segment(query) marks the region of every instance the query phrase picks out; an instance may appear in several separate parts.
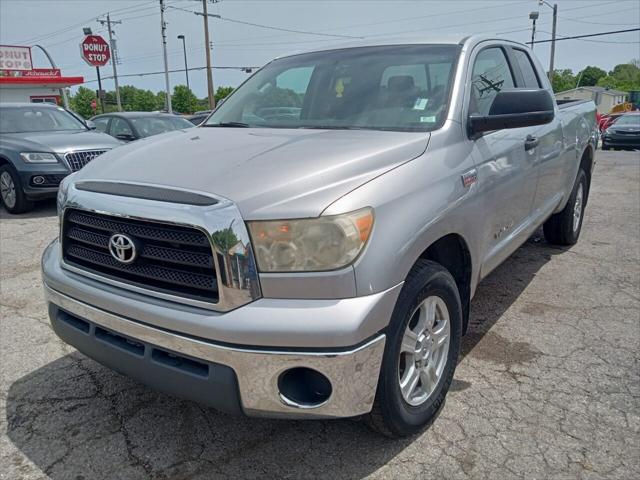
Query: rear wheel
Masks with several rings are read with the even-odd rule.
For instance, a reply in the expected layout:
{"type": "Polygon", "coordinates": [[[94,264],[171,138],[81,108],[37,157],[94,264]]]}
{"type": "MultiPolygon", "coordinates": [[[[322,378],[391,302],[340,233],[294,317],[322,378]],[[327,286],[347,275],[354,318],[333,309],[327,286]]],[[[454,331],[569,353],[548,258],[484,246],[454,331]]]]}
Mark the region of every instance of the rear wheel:
{"type": "Polygon", "coordinates": [[[605,145],[603,142],[602,146],[602,150],[610,150],[610,146],[609,145],[605,145]]]}
{"type": "Polygon", "coordinates": [[[13,168],[7,164],[0,167],[0,197],[5,208],[9,213],[16,214],[22,213],[28,211],[33,207],[33,203],[25,197],[19,177],[13,168]]]}
{"type": "Polygon", "coordinates": [[[576,243],[580,235],[584,214],[584,208],[586,204],[587,196],[587,179],[584,171],[580,169],[577,176],[572,192],[564,209],[560,212],[550,217],[545,223],[543,228],[545,237],[549,243],[568,246],[576,243]]]}
{"type": "Polygon", "coordinates": [[[449,272],[437,263],[425,260],[419,260],[408,276],[396,304],[388,330],[385,350],[374,407],[369,417],[369,424],[378,431],[390,437],[406,436],[418,432],[433,421],[443,404],[452,380],[459,352],[462,327],[462,309],[458,290],[455,281],[449,272]]]}

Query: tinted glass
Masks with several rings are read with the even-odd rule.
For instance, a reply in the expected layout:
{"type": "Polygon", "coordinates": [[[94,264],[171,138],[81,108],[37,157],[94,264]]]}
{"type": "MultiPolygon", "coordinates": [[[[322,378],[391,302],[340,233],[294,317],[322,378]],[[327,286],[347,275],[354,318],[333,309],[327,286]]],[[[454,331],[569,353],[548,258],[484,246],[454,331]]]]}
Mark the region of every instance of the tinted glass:
{"type": "Polygon", "coordinates": [[[191,128],[195,126],[187,120],[180,117],[172,117],[168,116],[160,117],[153,117],[148,117],[131,118],[131,121],[141,137],[146,137],[180,129],[191,128]]]}
{"type": "Polygon", "coordinates": [[[102,132],[106,132],[109,119],[108,117],[103,117],[99,118],[96,118],[92,120],[95,126],[96,126],[96,130],[102,132]]]}
{"type": "Polygon", "coordinates": [[[38,132],[49,131],[86,130],[86,127],[79,120],[62,108],[41,107],[36,104],[32,106],[26,107],[0,107],[0,133],[38,132]]]}
{"type": "Polygon", "coordinates": [[[110,128],[111,134],[112,136],[116,137],[119,135],[133,136],[133,132],[130,127],[126,121],[120,118],[114,117],[112,120],[110,128]]]}
{"type": "Polygon", "coordinates": [[[237,122],[253,127],[290,128],[373,129],[408,131],[426,131],[438,128],[446,115],[452,76],[460,47],[455,45],[401,45],[395,46],[352,48],[298,55],[273,61],[259,71],[232,94],[208,119],[205,126],[218,126],[237,122]],[[438,84],[429,83],[428,71],[433,64],[438,78],[438,84]]]}
{"type": "Polygon", "coordinates": [[[512,49],[513,53],[518,65],[524,80],[524,85],[519,85],[528,88],[540,88],[540,84],[529,56],[525,51],[517,49],[512,49]]]}
{"type": "Polygon", "coordinates": [[[614,123],[617,126],[636,126],[640,127],[640,115],[635,114],[633,115],[624,115],[618,118],[614,123]]]}
{"type": "Polygon", "coordinates": [[[470,105],[470,113],[484,115],[488,115],[492,103],[497,93],[501,90],[514,87],[514,80],[506,58],[502,49],[495,47],[486,49],[480,52],[476,58],[473,69],[472,76],[472,85],[470,105]]]}

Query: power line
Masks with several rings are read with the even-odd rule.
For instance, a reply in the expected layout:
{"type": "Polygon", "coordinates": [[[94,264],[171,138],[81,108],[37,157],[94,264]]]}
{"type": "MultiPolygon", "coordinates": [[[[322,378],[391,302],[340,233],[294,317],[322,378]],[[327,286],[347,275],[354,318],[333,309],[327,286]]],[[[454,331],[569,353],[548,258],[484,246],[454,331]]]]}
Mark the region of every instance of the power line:
{"type": "MultiPolygon", "coordinates": [[[[238,70],[247,72],[252,70],[262,68],[258,66],[212,66],[211,69],[232,70],[238,70]]],[[[128,77],[142,77],[146,76],[164,74],[166,71],[162,70],[161,71],[145,72],[136,73],[120,75],[118,76],[119,78],[128,77]]],[[[208,67],[203,66],[201,67],[191,67],[187,69],[189,71],[195,71],[204,70],[208,67]]],[[[168,70],[167,72],[170,73],[184,72],[185,71],[184,67],[180,69],[176,69],[168,70]]],[[[97,79],[90,80],[85,80],[84,84],[87,83],[97,82],[97,79]]],[[[114,77],[107,76],[102,78],[102,80],[111,79],[114,77]]]]}
{"type": "MultiPolygon", "coordinates": [[[[232,23],[241,24],[261,28],[292,33],[322,36],[328,37],[347,38],[355,39],[353,38],[363,38],[349,35],[332,34],[317,32],[290,29],[279,27],[261,24],[223,17],[215,14],[209,14],[208,16],[232,23]]],[[[204,15],[203,13],[174,6],[170,6],[169,8],[202,16],[204,15]]]]}
{"type": "MultiPolygon", "coordinates": [[[[614,31],[602,32],[580,35],[565,37],[556,38],[556,41],[578,39],[597,36],[611,35],[616,34],[632,32],[640,31],[640,28],[635,28],[631,29],[618,30],[614,31]]],[[[533,44],[542,43],[547,43],[552,41],[552,38],[547,40],[537,40],[533,42],[525,42],[528,44],[535,43],[533,44]]]]}

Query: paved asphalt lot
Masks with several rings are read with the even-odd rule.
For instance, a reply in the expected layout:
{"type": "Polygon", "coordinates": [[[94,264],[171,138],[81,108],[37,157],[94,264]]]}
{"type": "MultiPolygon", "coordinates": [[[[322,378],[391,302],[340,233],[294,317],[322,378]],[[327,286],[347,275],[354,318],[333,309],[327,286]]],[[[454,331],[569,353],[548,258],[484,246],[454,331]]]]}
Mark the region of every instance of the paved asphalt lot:
{"type": "Polygon", "coordinates": [[[42,248],[56,235],[57,222],[52,202],[25,216],[11,217],[2,212],[0,222],[1,275],[0,386],[0,479],[198,478],[475,478],[640,479],[640,153],[600,151],[581,241],[569,250],[552,248],[537,233],[482,284],[472,304],[472,331],[463,340],[463,353],[448,400],[433,428],[414,438],[392,441],[372,433],[361,423],[349,420],[302,422],[262,420],[232,417],[155,392],[106,369],[64,345],[50,330],[41,293],[39,263],[42,248]]]}

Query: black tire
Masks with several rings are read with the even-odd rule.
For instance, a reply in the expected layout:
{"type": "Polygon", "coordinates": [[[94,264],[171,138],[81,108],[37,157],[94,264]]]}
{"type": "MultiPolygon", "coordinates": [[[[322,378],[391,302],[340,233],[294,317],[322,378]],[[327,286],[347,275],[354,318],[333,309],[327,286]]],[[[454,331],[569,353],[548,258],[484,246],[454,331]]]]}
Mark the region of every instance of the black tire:
{"type": "Polygon", "coordinates": [[[602,146],[602,150],[610,150],[611,147],[609,145],[605,145],[603,142],[602,146]]]}
{"type": "Polygon", "coordinates": [[[7,205],[2,195],[0,195],[0,202],[9,213],[14,214],[18,214],[23,213],[32,209],[34,204],[33,202],[27,199],[24,193],[20,179],[15,170],[11,165],[4,165],[0,166],[0,181],[2,181],[2,175],[9,175],[14,186],[15,192],[15,201],[13,205],[7,205]]]}
{"type": "Polygon", "coordinates": [[[368,424],[377,431],[388,437],[395,438],[414,434],[431,424],[440,411],[452,381],[458,358],[462,331],[462,310],[459,292],[454,279],[448,271],[437,263],[426,260],[419,260],[413,267],[406,280],[395,306],[387,332],[387,338],[374,406],[371,413],[367,417],[368,424]],[[408,324],[419,305],[430,296],[440,297],[448,309],[450,325],[450,340],[446,363],[434,390],[422,404],[413,406],[406,402],[401,392],[399,382],[399,363],[401,342],[408,324]]]}
{"type": "Polygon", "coordinates": [[[543,229],[546,240],[551,244],[567,246],[574,245],[578,240],[581,231],[586,203],[588,196],[588,191],[587,178],[584,171],[580,169],[576,178],[573,189],[565,207],[562,211],[551,216],[544,224],[543,229]],[[574,228],[574,211],[579,190],[582,189],[581,211],[579,221],[576,228],[574,228]]]}

